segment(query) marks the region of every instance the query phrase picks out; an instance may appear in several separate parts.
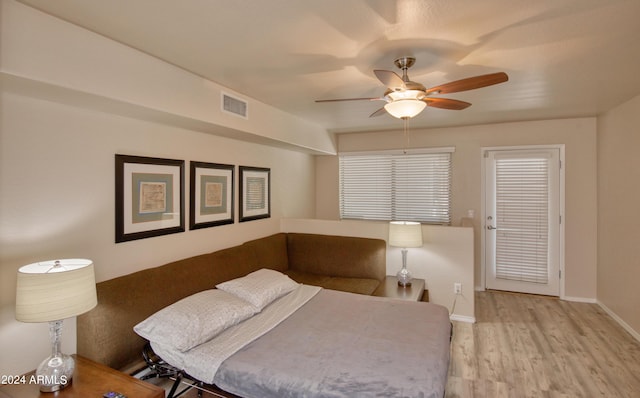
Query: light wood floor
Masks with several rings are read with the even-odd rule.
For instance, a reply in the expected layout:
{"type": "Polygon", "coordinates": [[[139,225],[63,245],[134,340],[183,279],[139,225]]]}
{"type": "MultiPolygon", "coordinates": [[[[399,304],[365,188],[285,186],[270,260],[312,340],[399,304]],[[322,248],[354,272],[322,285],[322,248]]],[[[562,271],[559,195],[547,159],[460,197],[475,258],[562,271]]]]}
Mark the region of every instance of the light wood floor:
{"type": "Polygon", "coordinates": [[[476,324],[454,322],[454,333],[446,397],[589,397],[621,398],[640,397],[640,343],[622,328],[596,304],[576,303],[546,297],[487,291],[476,293],[476,324]]]}

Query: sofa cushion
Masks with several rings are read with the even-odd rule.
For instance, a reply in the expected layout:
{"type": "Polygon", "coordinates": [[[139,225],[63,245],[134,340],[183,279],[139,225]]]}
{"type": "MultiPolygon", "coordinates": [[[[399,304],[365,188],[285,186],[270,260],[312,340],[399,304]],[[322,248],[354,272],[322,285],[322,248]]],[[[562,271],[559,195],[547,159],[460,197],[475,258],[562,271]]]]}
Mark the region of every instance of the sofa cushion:
{"type": "Polygon", "coordinates": [[[361,294],[368,295],[372,295],[381,282],[375,279],[363,278],[353,278],[331,277],[323,287],[329,289],[361,294]]]}
{"type": "Polygon", "coordinates": [[[361,294],[370,295],[376,290],[380,283],[379,280],[367,278],[354,278],[334,277],[302,272],[294,270],[290,270],[286,272],[289,277],[299,283],[323,287],[323,288],[342,291],[361,294]]]}
{"type": "Polygon", "coordinates": [[[330,277],[326,275],[321,275],[304,272],[299,271],[290,269],[285,272],[290,278],[299,283],[307,285],[319,286],[323,287],[329,281],[330,277]]]}

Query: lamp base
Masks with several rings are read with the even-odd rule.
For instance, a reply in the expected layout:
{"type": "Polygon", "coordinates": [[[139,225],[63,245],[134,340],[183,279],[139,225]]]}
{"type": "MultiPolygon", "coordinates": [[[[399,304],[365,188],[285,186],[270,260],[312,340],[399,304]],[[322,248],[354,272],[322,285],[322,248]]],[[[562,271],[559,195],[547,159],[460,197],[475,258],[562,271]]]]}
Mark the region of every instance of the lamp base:
{"type": "Polygon", "coordinates": [[[52,345],[52,354],[40,363],[35,373],[36,381],[40,386],[40,392],[53,392],[58,391],[68,386],[71,382],[75,366],[75,360],[70,356],[60,352],[60,339],[62,328],[63,320],[49,321],[50,338],[52,345]]]}
{"type": "Polygon", "coordinates": [[[61,390],[70,385],[75,366],[75,361],[71,356],[59,353],[55,356],[51,356],[45,359],[38,367],[35,373],[36,380],[40,386],[40,392],[53,392],[61,390]]]}
{"type": "Polygon", "coordinates": [[[408,268],[404,267],[397,273],[398,285],[402,287],[406,287],[411,286],[412,275],[411,274],[407,269],[408,268]]]}

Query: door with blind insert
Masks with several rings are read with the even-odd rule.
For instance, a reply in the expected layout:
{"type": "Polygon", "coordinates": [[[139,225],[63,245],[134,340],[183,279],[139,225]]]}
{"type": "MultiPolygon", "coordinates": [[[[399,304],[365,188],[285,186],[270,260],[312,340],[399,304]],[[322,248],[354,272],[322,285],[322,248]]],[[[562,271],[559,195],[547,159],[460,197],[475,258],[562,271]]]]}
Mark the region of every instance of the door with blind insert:
{"type": "Polygon", "coordinates": [[[485,218],[484,223],[486,288],[491,289],[559,296],[560,208],[560,160],[559,149],[534,149],[532,150],[490,150],[485,152],[485,218]]]}

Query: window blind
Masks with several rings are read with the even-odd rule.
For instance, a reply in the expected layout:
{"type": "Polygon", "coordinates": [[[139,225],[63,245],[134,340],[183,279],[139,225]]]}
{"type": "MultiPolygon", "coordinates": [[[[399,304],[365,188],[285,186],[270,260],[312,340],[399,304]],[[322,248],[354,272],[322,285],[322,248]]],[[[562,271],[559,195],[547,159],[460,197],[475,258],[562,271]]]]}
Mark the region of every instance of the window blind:
{"type": "Polygon", "coordinates": [[[340,178],[339,189],[340,193],[340,211],[342,219],[393,220],[416,221],[423,223],[450,224],[451,180],[451,153],[454,149],[446,148],[436,152],[430,151],[406,154],[389,152],[371,153],[341,154],[339,158],[340,178]]]}
{"type": "Polygon", "coordinates": [[[548,282],[549,183],[549,158],[537,158],[524,157],[522,158],[496,159],[496,223],[498,228],[496,232],[496,278],[544,284],[548,282]]]}

